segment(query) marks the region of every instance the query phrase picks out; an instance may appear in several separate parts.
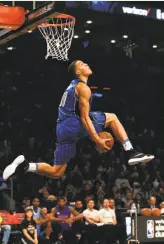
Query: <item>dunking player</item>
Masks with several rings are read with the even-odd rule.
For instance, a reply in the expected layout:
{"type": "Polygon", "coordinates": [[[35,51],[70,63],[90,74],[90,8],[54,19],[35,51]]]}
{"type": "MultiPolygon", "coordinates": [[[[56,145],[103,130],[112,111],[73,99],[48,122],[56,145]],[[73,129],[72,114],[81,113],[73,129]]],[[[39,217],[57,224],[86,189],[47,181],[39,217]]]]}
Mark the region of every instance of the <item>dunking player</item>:
{"type": "Polygon", "coordinates": [[[104,128],[110,127],[117,138],[122,144],[123,147],[129,156],[129,160],[128,161],[129,165],[134,165],[140,163],[145,163],[150,161],[155,157],[152,155],[146,155],[142,153],[136,153],[122,125],[115,114],[111,113],[95,112],[90,111],[91,103],[91,91],[87,84],[89,76],[93,73],[87,63],[77,60],[70,64],[68,70],[74,77],[74,79],[63,94],[58,110],[58,117],[56,130],[57,140],[54,163],[54,167],[46,163],[28,163],[25,159],[23,155],[18,156],[11,164],[6,167],[3,174],[3,178],[6,180],[15,173],[20,174],[28,172],[34,172],[55,179],[61,177],[65,171],[67,166],[67,162],[76,155],[76,144],[79,139],[85,136],[89,135],[101,152],[106,152],[110,149],[106,145],[106,141],[110,141],[107,139],[101,139],[98,134],[104,128]]]}

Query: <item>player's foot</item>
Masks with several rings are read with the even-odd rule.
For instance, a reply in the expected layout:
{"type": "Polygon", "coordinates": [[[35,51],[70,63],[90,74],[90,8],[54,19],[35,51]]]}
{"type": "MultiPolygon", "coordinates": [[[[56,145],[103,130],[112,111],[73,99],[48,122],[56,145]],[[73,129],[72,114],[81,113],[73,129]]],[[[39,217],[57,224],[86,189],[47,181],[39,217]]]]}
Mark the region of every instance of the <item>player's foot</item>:
{"type": "Polygon", "coordinates": [[[133,151],[131,151],[130,154],[131,154],[129,158],[128,163],[130,165],[135,165],[139,163],[147,163],[154,159],[154,155],[151,155],[137,152],[133,151]]]}
{"type": "Polygon", "coordinates": [[[3,179],[6,180],[12,176],[14,174],[18,174],[19,177],[22,176],[25,171],[28,167],[28,164],[23,155],[21,155],[17,157],[11,164],[6,167],[3,173],[3,179]]]}

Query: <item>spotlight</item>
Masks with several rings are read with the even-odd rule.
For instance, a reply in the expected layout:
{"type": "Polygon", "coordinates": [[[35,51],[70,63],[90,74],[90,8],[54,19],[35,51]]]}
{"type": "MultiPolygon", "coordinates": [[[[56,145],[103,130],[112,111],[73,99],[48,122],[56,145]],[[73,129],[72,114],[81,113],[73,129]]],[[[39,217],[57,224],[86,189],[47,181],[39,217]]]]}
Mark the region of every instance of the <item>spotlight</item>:
{"type": "Polygon", "coordinates": [[[154,48],[155,48],[159,47],[156,45],[151,46],[154,48]]]}
{"type": "Polygon", "coordinates": [[[128,38],[128,35],[123,35],[123,38],[126,39],[128,38]]]}
{"type": "Polygon", "coordinates": [[[88,24],[92,24],[92,20],[87,20],[86,23],[88,24]]]}
{"type": "Polygon", "coordinates": [[[85,33],[88,33],[86,34],[90,33],[90,30],[85,30],[85,33]]]}
{"type": "Polygon", "coordinates": [[[111,40],[111,43],[115,43],[116,41],[115,40],[111,40]]]}
{"type": "Polygon", "coordinates": [[[15,48],[11,47],[7,47],[7,50],[13,50],[15,48]]]}
{"type": "Polygon", "coordinates": [[[78,35],[74,35],[75,40],[76,39],[80,37],[78,35]]]}

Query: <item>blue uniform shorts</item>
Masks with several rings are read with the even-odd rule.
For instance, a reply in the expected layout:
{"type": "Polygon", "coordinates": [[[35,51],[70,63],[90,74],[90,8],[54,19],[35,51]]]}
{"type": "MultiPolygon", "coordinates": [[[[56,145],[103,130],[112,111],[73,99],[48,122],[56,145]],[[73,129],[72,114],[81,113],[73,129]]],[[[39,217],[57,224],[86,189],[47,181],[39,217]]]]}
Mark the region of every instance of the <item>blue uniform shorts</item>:
{"type": "MultiPolygon", "coordinates": [[[[81,121],[79,117],[75,116],[72,116],[62,121],[57,123],[56,132],[57,138],[56,149],[54,155],[54,163],[58,165],[61,165],[66,163],[72,158],[76,155],[76,144],[79,140],[88,135],[83,126],[81,121]]],[[[101,132],[103,129],[105,124],[106,118],[105,114],[102,112],[90,112],[89,115],[97,133],[101,132]]]]}

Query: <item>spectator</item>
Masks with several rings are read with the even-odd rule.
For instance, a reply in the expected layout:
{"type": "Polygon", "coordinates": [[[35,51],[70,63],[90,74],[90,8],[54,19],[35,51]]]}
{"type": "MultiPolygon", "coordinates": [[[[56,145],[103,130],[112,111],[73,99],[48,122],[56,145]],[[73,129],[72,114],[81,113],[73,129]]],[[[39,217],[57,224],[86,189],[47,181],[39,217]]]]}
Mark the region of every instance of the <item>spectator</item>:
{"type": "Polygon", "coordinates": [[[61,197],[58,199],[58,203],[56,207],[52,209],[51,214],[51,221],[56,224],[54,225],[52,225],[54,233],[54,238],[57,239],[63,237],[64,240],[69,243],[76,243],[76,234],[72,228],[72,223],[78,220],[82,219],[82,216],[75,210],[67,205],[67,200],[65,197],[61,197]],[[72,218],[71,216],[72,214],[72,218]]]}
{"type": "Polygon", "coordinates": [[[21,224],[21,228],[23,233],[23,238],[22,238],[25,243],[30,244],[38,244],[38,239],[36,227],[35,221],[33,219],[32,214],[33,216],[33,212],[32,208],[29,207],[25,209],[25,218],[22,222],[21,224]]]}
{"type": "Polygon", "coordinates": [[[124,184],[127,188],[131,189],[130,184],[128,180],[128,179],[125,178],[125,176],[124,172],[121,172],[119,177],[116,179],[115,184],[118,189],[120,189],[122,184],[124,184]]]}
{"type": "Polygon", "coordinates": [[[123,200],[125,204],[125,208],[129,208],[131,203],[133,202],[133,200],[132,193],[130,192],[128,192],[125,199],[124,197],[123,200]]]}
{"type": "Polygon", "coordinates": [[[22,202],[22,204],[18,205],[17,210],[17,212],[24,213],[26,208],[31,206],[31,200],[30,199],[25,197],[22,202]]]}
{"type": "Polygon", "coordinates": [[[160,187],[159,190],[159,191],[156,196],[157,200],[157,203],[160,203],[164,201],[164,188],[160,187]]]}
{"type": "Polygon", "coordinates": [[[51,232],[51,228],[50,215],[48,213],[47,208],[43,207],[41,208],[40,217],[38,218],[33,218],[36,224],[40,227],[39,230],[38,236],[41,237],[45,236],[48,240],[50,237],[51,232]]]}
{"type": "Polygon", "coordinates": [[[104,199],[103,204],[103,208],[99,211],[100,221],[101,223],[108,224],[116,225],[117,224],[116,215],[114,210],[108,207],[110,206],[109,199],[104,199]]]}
{"type": "Polygon", "coordinates": [[[2,171],[0,169],[0,208],[3,209],[4,207],[3,197],[3,193],[5,189],[8,189],[8,187],[6,183],[3,179],[2,175],[2,171]]]}
{"type": "Polygon", "coordinates": [[[84,209],[84,208],[83,204],[81,200],[76,200],[75,203],[75,210],[79,213],[83,213],[84,209]]]}
{"type": "Polygon", "coordinates": [[[32,206],[31,207],[33,211],[33,218],[39,218],[40,216],[41,208],[38,206],[40,206],[40,202],[39,198],[35,197],[34,197],[32,201],[32,206]]]}
{"type": "Polygon", "coordinates": [[[152,209],[157,208],[156,201],[156,197],[151,196],[148,198],[147,205],[146,207],[152,209]]]}
{"type": "Polygon", "coordinates": [[[164,216],[164,203],[163,201],[160,205],[161,216],[164,216]]]}
{"type": "Polygon", "coordinates": [[[137,208],[141,209],[145,207],[145,203],[143,197],[141,193],[137,193],[135,196],[134,201],[137,207],[137,208]]]}
{"type": "Polygon", "coordinates": [[[134,199],[136,195],[136,194],[141,193],[142,193],[141,184],[138,182],[133,182],[133,186],[132,195],[134,199]]]}
{"type": "Polygon", "coordinates": [[[100,222],[99,211],[94,209],[95,204],[94,200],[90,199],[87,203],[87,208],[88,209],[84,210],[83,214],[85,221],[86,228],[85,226],[85,228],[88,234],[88,242],[92,244],[93,244],[100,240],[100,235],[99,230],[96,225],[96,224],[100,222]]]}
{"type": "Polygon", "coordinates": [[[125,207],[125,203],[121,198],[121,193],[119,192],[118,191],[115,195],[115,205],[116,209],[126,208],[125,207]]]}
{"type": "Polygon", "coordinates": [[[115,200],[111,198],[109,200],[109,208],[115,211],[116,207],[115,206],[115,200]]]}
{"type": "Polygon", "coordinates": [[[0,232],[3,232],[2,243],[3,244],[8,244],[10,236],[11,230],[11,226],[9,225],[3,225],[3,223],[2,225],[3,219],[0,215],[0,232]]]}
{"type": "Polygon", "coordinates": [[[112,203],[114,204],[114,200],[112,199],[104,199],[103,204],[103,209],[99,210],[100,222],[105,224],[105,225],[102,229],[104,238],[103,243],[109,243],[118,239],[118,234],[120,233],[117,231],[121,229],[117,226],[117,221],[116,217],[115,210],[109,207],[111,202],[112,203]]]}
{"type": "MultiPolygon", "coordinates": [[[[82,219],[74,223],[73,224],[73,228],[75,231],[77,236],[78,233],[78,236],[81,236],[82,231],[84,228],[84,224],[83,219],[82,219]]],[[[82,214],[84,210],[84,208],[83,204],[81,200],[77,200],[75,203],[75,207],[74,209],[80,214],[82,214]]]]}
{"type": "Polygon", "coordinates": [[[115,185],[112,187],[112,193],[111,197],[113,197],[114,199],[115,195],[116,193],[117,195],[118,189],[115,185]]]}
{"type": "Polygon", "coordinates": [[[95,205],[94,200],[90,199],[91,200],[88,200],[87,204],[87,208],[88,209],[84,210],[83,214],[85,219],[85,223],[86,225],[91,224],[95,224],[100,222],[99,214],[98,210],[95,210],[94,207],[95,205]]]}

